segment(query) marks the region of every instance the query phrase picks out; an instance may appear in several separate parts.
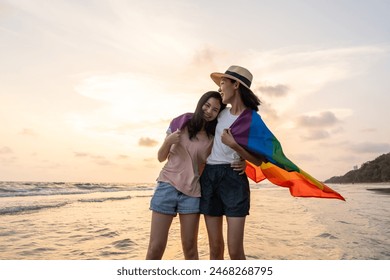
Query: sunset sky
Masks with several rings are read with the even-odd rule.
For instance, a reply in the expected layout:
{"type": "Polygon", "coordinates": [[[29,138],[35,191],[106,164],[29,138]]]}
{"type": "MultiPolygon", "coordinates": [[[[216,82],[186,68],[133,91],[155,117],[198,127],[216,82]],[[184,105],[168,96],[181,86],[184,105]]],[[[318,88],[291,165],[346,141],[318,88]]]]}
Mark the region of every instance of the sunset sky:
{"type": "Polygon", "coordinates": [[[282,144],[285,154],[300,167],[318,179],[324,180],[334,175],[342,175],[358,165],[390,151],[390,1],[331,0],[327,1],[247,1],[186,1],[66,0],[0,0],[0,180],[13,181],[127,182],[153,183],[163,165],[157,161],[156,155],[170,120],[179,114],[193,111],[200,96],[206,91],[219,89],[208,76],[215,71],[223,72],[231,65],[240,65],[249,69],[254,77],[252,88],[262,101],[259,113],[282,144]]]}

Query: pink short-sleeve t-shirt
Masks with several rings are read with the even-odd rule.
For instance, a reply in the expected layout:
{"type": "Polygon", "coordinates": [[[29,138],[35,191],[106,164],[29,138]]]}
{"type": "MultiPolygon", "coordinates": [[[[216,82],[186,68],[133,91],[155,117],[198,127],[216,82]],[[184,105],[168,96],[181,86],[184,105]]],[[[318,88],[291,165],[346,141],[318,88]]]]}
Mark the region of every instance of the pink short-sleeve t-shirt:
{"type": "Polygon", "coordinates": [[[172,145],[169,155],[168,161],[162,169],[157,180],[164,182],[168,182],[181,192],[189,196],[196,197],[200,197],[201,195],[199,179],[205,165],[208,155],[210,154],[213,142],[213,138],[209,138],[204,131],[198,133],[195,139],[190,140],[187,128],[185,128],[180,138],[180,143],[172,145]]]}

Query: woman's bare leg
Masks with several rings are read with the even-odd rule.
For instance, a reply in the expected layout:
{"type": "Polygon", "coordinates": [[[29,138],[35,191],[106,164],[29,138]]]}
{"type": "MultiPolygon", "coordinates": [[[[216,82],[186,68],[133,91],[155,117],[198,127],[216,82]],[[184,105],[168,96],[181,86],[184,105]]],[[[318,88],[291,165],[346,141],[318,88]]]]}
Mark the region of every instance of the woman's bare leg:
{"type": "Polygon", "coordinates": [[[162,259],[167,243],[169,230],[174,216],[170,215],[163,214],[153,211],[152,213],[152,217],[150,235],[150,239],[147,253],[146,258],[148,260],[158,260],[162,259]]]}
{"type": "Polygon", "coordinates": [[[244,237],[245,217],[227,217],[227,241],[229,254],[231,259],[234,260],[245,260],[246,258],[244,250],[244,237]]]}
{"type": "Polygon", "coordinates": [[[223,260],[224,256],[224,249],[223,226],[223,216],[217,216],[219,217],[205,215],[205,221],[207,229],[208,235],[210,255],[210,259],[213,260],[223,260]]]}
{"type": "Polygon", "coordinates": [[[182,245],[184,256],[186,260],[198,260],[199,258],[197,242],[198,239],[199,221],[200,214],[180,214],[181,237],[182,245]]]}

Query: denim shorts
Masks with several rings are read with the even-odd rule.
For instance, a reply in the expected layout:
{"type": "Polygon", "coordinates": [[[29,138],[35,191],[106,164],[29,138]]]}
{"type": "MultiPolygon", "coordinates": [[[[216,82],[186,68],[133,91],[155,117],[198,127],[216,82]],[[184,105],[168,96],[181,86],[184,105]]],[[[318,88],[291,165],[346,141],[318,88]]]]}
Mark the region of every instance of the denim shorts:
{"type": "Polygon", "coordinates": [[[165,214],[172,215],[176,216],[177,213],[182,214],[192,214],[199,213],[199,209],[200,197],[191,197],[180,192],[175,187],[168,183],[164,182],[158,182],[154,193],[150,203],[150,210],[160,213],[165,214]]]}
{"type": "Polygon", "coordinates": [[[248,179],[245,173],[240,175],[238,171],[234,171],[230,164],[222,164],[218,165],[206,165],[200,179],[201,187],[201,193],[200,212],[203,214],[213,216],[244,217],[249,214],[250,204],[250,192],[248,179]]]}

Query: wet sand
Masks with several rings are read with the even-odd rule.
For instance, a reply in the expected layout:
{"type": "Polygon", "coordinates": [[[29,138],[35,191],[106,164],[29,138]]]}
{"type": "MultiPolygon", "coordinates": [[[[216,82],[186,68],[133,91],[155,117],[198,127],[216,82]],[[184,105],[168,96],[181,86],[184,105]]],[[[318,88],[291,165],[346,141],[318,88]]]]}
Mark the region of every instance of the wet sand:
{"type": "MultiPolygon", "coordinates": [[[[252,189],[250,214],[247,218],[245,233],[245,248],[247,259],[258,260],[293,260],[390,259],[390,233],[389,196],[379,195],[390,190],[388,186],[355,185],[330,186],[345,196],[346,202],[333,199],[293,198],[285,188],[266,186],[259,186],[252,189]],[[367,191],[368,187],[376,191],[367,191]]],[[[74,200],[83,199],[83,203],[76,202],[57,208],[52,208],[15,215],[2,215],[0,229],[0,259],[53,260],[144,260],[148,244],[151,214],[149,206],[152,190],[132,192],[120,192],[114,195],[124,198],[120,199],[98,200],[99,196],[107,196],[107,194],[86,195],[78,197],[74,200]]],[[[163,260],[183,260],[180,239],[179,219],[175,218],[171,227],[168,244],[163,260]]],[[[203,217],[201,217],[199,236],[199,255],[202,260],[208,260],[208,242],[203,217]]],[[[226,248],[224,258],[229,259],[226,248]]],[[[53,198],[45,196],[46,200],[53,198]]],[[[109,193],[110,198],[115,194],[109,193]]],[[[226,233],[226,224],[223,225],[226,233]]]]}

